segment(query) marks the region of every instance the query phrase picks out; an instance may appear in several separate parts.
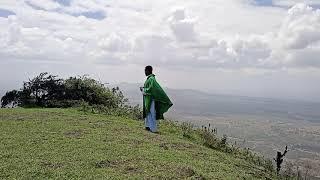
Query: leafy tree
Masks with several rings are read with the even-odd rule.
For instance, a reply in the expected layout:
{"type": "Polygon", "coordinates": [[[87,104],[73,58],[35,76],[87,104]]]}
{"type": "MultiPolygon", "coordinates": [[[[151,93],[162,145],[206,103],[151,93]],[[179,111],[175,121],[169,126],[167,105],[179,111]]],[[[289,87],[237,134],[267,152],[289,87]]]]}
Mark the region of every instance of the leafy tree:
{"type": "Polygon", "coordinates": [[[123,105],[124,102],[125,104],[125,99],[122,94],[118,87],[111,90],[108,88],[104,87],[104,85],[97,81],[86,76],[81,76],[83,77],[71,77],[65,81],[65,87],[66,89],[65,94],[65,99],[72,100],[82,100],[89,103],[89,105],[103,105],[110,108],[116,108],[123,105]]]}
{"type": "Polygon", "coordinates": [[[39,73],[41,74],[32,79],[24,83],[23,87],[21,91],[20,102],[21,100],[20,106],[37,106],[42,107],[46,106],[46,103],[51,100],[63,100],[64,93],[64,84],[63,79],[57,79],[57,76],[49,75],[47,74],[49,73],[39,73]]]}
{"type": "Polygon", "coordinates": [[[7,92],[1,99],[1,108],[7,107],[7,106],[11,105],[11,107],[15,107],[18,103],[19,99],[19,91],[15,90],[14,90],[7,92]]]}
{"type": "Polygon", "coordinates": [[[119,108],[132,110],[130,106],[126,105],[128,101],[118,87],[110,89],[106,87],[99,82],[85,75],[78,77],[70,77],[65,80],[56,77],[58,76],[51,75],[46,72],[45,73],[41,73],[33,79],[29,79],[29,81],[23,83],[23,87],[19,90],[15,90],[7,92],[5,96],[2,97],[1,101],[2,107],[7,107],[8,105],[26,107],[70,107],[76,105],[78,105],[82,102],[87,102],[91,106],[96,105],[100,105],[106,108],[111,109],[119,108]]]}

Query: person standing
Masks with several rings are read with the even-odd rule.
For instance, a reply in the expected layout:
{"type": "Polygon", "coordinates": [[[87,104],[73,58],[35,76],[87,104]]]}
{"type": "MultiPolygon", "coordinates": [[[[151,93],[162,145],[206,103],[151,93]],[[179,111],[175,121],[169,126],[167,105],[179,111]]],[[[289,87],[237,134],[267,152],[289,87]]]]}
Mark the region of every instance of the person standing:
{"type": "Polygon", "coordinates": [[[154,133],[158,132],[157,131],[157,124],[156,120],[163,119],[165,119],[164,118],[163,114],[168,111],[170,107],[172,107],[173,104],[165,92],[160,85],[156,80],[154,73],[153,75],[153,70],[152,66],[146,66],[145,69],[145,74],[147,78],[144,84],[144,87],[139,88],[143,93],[143,117],[145,120],[145,129],[154,133]]]}

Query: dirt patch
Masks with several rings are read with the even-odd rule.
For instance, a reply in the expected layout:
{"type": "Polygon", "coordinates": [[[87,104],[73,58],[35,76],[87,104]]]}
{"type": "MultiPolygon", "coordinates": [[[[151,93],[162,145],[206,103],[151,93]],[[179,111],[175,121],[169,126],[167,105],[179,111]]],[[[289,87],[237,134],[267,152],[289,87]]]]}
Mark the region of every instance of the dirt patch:
{"type": "Polygon", "coordinates": [[[97,122],[89,122],[90,127],[94,129],[95,129],[99,128],[104,127],[108,124],[110,124],[110,122],[108,121],[99,121],[97,122]]]}
{"type": "Polygon", "coordinates": [[[103,161],[98,161],[94,163],[95,168],[113,168],[122,169],[124,174],[133,174],[142,173],[143,171],[138,167],[133,164],[132,163],[133,160],[101,160],[103,161]]]}
{"type": "Polygon", "coordinates": [[[135,174],[133,173],[138,173],[142,172],[139,168],[132,166],[127,167],[125,169],[126,173],[130,173],[135,174]]]}
{"type": "Polygon", "coordinates": [[[169,149],[169,145],[168,147],[167,143],[162,143],[158,146],[160,147],[164,149],[164,150],[168,150],[169,149]]]}
{"type": "Polygon", "coordinates": [[[184,178],[191,177],[196,175],[196,172],[190,167],[178,167],[176,171],[176,172],[180,177],[184,178]]]}
{"type": "Polygon", "coordinates": [[[134,139],[132,141],[133,144],[137,144],[138,145],[143,143],[143,141],[142,140],[134,139]]]}
{"type": "Polygon", "coordinates": [[[63,164],[61,163],[57,163],[47,162],[43,162],[42,161],[41,166],[52,169],[57,169],[63,167],[63,164]]]}
{"type": "Polygon", "coordinates": [[[17,117],[16,120],[19,121],[25,121],[27,119],[24,117],[17,117]]]}
{"type": "Polygon", "coordinates": [[[114,161],[104,160],[100,161],[99,161],[95,163],[95,167],[98,168],[104,168],[113,167],[117,166],[118,162],[114,161]]]}
{"type": "Polygon", "coordinates": [[[132,148],[136,148],[140,147],[141,144],[142,146],[143,142],[142,140],[133,139],[130,141],[130,145],[132,148]]]}
{"type": "Polygon", "coordinates": [[[194,178],[197,180],[206,180],[206,178],[201,175],[197,176],[194,178]]]}
{"type": "Polygon", "coordinates": [[[132,132],[132,129],[129,128],[124,126],[120,126],[122,127],[117,127],[112,129],[113,132],[117,132],[121,133],[124,132],[128,133],[132,132]]]}
{"type": "Polygon", "coordinates": [[[205,152],[201,152],[196,150],[198,149],[193,149],[195,150],[191,150],[193,151],[192,156],[194,158],[205,158],[209,156],[209,154],[205,152]]]}
{"type": "Polygon", "coordinates": [[[90,118],[87,116],[81,116],[77,118],[79,119],[77,120],[88,120],[90,118]]]}
{"type": "Polygon", "coordinates": [[[82,130],[71,130],[73,131],[68,131],[64,133],[65,136],[71,138],[78,138],[78,139],[82,137],[84,133],[84,131],[82,130]]]}
{"type": "Polygon", "coordinates": [[[195,147],[193,144],[179,143],[160,143],[159,146],[160,147],[166,150],[171,149],[175,149],[182,150],[189,149],[195,147]]]}
{"type": "Polygon", "coordinates": [[[50,118],[59,120],[60,119],[64,119],[66,117],[63,113],[57,112],[48,112],[44,111],[42,112],[36,112],[33,114],[36,118],[37,117],[38,120],[48,119],[49,116],[50,118]]]}

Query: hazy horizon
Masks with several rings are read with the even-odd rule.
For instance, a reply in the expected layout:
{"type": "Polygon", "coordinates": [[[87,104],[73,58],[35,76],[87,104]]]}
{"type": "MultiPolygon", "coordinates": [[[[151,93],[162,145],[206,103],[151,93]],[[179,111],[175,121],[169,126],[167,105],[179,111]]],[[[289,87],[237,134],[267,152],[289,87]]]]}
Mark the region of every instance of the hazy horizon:
{"type": "MultiPolygon", "coordinates": [[[[264,96],[256,95],[241,93],[224,92],[214,91],[199,89],[185,88],[181,88],[177,87],[177,88],[172,87],[164,86],[165,89],[179,90],[183,91],[188,90],[195,91],[203,93],[206,93],[210,95],[232,96],[244,97],[261,98],[289,101],[291,100],[296,101],[303,101],[312,103],[312,102],[316,103],[320,103],[320,98],[307,98],[303,97],[301,98],[297,97],[283,96],[264,96]]],[[[138,87],[144,84],[142,83],[144,82],[135,82],[137,83],[129,82],[113,82],[115,83],[111,83],[105,84],[109,87],[112,87],[117,86],[122,84],[137,85],[137,92],[139,92],[139,91],[138,87]]],[[[14,90],[18,90],[23,87],[22,86],[23,82],[22,80],[21,82],[11,88],[5,88],[1,87],[0,90],[0,98],[8,91],[14,90]]],[[[28,79],[23,80],[27,82],[28,79]]],[[[95,79],[98,80],[100,79],[95,79]]]]}

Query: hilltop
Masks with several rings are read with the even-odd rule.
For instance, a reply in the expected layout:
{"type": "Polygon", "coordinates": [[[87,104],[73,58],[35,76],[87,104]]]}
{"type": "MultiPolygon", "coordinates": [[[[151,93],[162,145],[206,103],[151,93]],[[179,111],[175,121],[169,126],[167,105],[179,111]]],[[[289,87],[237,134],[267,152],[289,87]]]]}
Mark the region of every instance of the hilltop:
{"type": "MultiPolygon", "coordinates": [[[[320,103],[297,100],[279,99],[214,94],[210,94],[194,90],[170,89],[165,89],[172,98],[174,105],[167,114],[167,117],[184,122],[190,122],[199,127],[210,123],[217,128],[220,136],[226,134],[231,142],[237,142],[238,146],[248,148],[265,156],[271,159],[275,157],[277,151],[282,151],[287,144],[290,150],[286,157],[285,163],[290,162],[295,166],[304,169],[307,167],[312,167],[308,171],[314,176],[320,176],[320,140],[319,136],[320,128],[320,103]]],[[[141,93],[137,90],[140,84],[133,84],[123,83],[118,86],[130,100],[130,102],[141,103],[141,93]]]]}
{"type": "Polygon", "coordinates": [[[230,154],[205,147],[196,137],[184,137],[181,128],[168,121],[161,121],[159,127],[159,134],[154,134],[143,130],[143,121],[139,121],[121,117],[87,113],[81,112],[75,109],[27,109],[17,108],[15,109],[0,109],[0,139],[2,143],[0,147],[0,179],[85,179],[100,179],[104,178],[117,179],[131,178],[136,179],[257,179],[274,178],[264,168],[253,164],[248,161],[230,154]]]}

